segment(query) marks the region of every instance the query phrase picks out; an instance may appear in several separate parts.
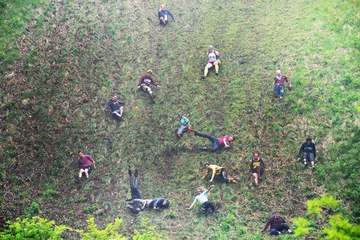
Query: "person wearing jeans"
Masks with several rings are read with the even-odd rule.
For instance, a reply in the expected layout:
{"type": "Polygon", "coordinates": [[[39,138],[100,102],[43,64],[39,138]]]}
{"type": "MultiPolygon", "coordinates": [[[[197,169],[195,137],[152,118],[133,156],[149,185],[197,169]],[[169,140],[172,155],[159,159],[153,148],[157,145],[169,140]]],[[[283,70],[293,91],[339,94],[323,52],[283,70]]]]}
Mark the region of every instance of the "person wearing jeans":
{"type": "Polygon", "coordinates": [[[235,137],[227,135],[221,138],[217,138],[213,136],[199,132],[196,132],[195,130],[195,136],[197,136],[209,139],[212,143],[212,144],[211,148],[206,147],[200,148],[203,150],[207,151],[211,151],[213,152],[223,147],[228,148],[231,146],[231,142],[236,139],[235,138],[235,137]]]}
{"type": "Polygon", "coordinates": [[[286,81],[291,89],[292,86],[290,80],[286,75],[282,74],[280,70],[278,70],[276,71],[276,75],[274,78],[274,96],[276,97],[283,98],[284,94],[285,83],[286,81]]]}
{"type": "Polygon", "coordinates": [[[275,212],[275,215],[271,216],[268,220],[265,226],[262,231],[263,232],[267,229],[270,224],[270,235],[278,235],[282,234],[284,230],[287,231],[289,232],[287,233],[292,233],[289,226],[285,221],[284,218],[281,217],[279,211],[275,212]]]}
{"type": "Polygon", "coordinates": [[[129,177],[131,193],[131,199],[129,199],[130,203],[126,206],[130,209],[131,212],[136,214],[143,210],[144,210],[145,206],[146,206],[146,202],[142,200],[142,197],[139,190],[138,189],[138,172],[139,171],[135,170],[134,179],[133,179],[131,170],[129,170],[129,177]]]}

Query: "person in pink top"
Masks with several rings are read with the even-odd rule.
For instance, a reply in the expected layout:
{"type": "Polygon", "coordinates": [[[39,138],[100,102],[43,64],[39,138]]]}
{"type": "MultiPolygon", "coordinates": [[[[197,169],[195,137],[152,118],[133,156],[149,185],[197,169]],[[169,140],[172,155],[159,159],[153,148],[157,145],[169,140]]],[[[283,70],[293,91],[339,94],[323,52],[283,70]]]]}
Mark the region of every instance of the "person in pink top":
{"type": "Polygon", "coordinates": [[[217,138],[213,136],[199,132],[196,132],[195,130],[195,136],[197,136],[209,139],[212,143],[212,144],[211,148],[207,147],[200,148],[203,150],[207,151],[211,151],[213,152],[220,149],[224,147],[228,149],[231,145],[232,141],[236,140],[235,139],[235,137],[226,135],[220,138],[217,138]]]}
{"type": "Polygon", "coordinates": [[[94,168],[95,169],[96,169],[96,165],[94,160],[90,155],[86,155],[81,152],[83,151],[80,151],[78,152],[80,157],[78,161],[79,173],[79,179],[81,179],[82,175],[82,173],[85,173],[87,180],[89,177],[89,173],[90,173],[92,169],[91,164],[93,164],[94,168]]]}

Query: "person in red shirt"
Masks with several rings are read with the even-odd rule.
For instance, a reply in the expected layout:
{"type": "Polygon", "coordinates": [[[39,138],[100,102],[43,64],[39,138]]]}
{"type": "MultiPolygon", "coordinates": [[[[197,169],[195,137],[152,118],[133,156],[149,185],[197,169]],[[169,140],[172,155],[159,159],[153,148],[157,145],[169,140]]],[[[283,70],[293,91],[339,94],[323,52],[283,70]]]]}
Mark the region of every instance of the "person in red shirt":
{"type": "Polygon", "coordinates": [[[235,137],[226,135],[220,138],[217,138],[213,136],[199,132],[196,132],[195,130],[195,136],[197,136],[209,139],[212,143],[212,144],[211,148],[206,147],[200,148],[203,150],[207,151],[211,151],[213,152],[220,149],[224,147],[228,149],[231,145],[232,141],[236,140],[235,139],[235,137]]]}
{"type": "Polygon", "coordinates": [[[92,169],[91,164],[92,163],[94,167],[94,169],[96,169],[96,165],[94,160],[90,155],[86,155],[81,152],[83,151],[80,151],[78,152],[80,157],[78,161],[79,175],[79,179],[81,179],[82,175],[82,173],[85,173],[87,180],[89,177],[89,173],[90,173],[92,169]]]}
{"type": "Polygon", "coordinates": [[[289,226],[285,221],[284,218],[281,217],[279,211],[275,212],[275,215],[271,216],[268,220],[265,226],[262,231],[263,232],[267,229],[270,224],[270,235],[280,235],[284,230],[289,232],[287,233],[292,233],[289,226]]]}
{"type": "Polygon", "coordinates": [[[282,74],[280,70],[278,70],[276,71],[276,75],[274,78],[274,96],[276,97],[283,98],[284,94],[285,82],[287,82],[290,89],[292,86],[290,80],[286,75],[282,74]]]}
{"type": "Polygon", "coordinates": [[[157,86],[155,87],[160,87],[159,84],[152,79],[152,70],[148,70],[145,75],[144,75],[139,79],[138,83],[137,88],[142,90],[150,94],[153,98],[155,97],[154,93],[150,87],[151,84],[157,86]]]}

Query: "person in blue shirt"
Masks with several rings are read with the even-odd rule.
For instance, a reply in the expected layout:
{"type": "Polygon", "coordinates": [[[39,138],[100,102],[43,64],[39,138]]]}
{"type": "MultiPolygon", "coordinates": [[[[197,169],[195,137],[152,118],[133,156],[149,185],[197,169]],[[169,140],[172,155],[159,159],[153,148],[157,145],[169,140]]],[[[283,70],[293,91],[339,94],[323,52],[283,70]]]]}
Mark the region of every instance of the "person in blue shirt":
{"type": "Polygon", "coordinates": [[[191,121],[182,114],[184,113],[179,112],[178,115],[178,117],[180,120],[181,127],[178,129],[176,135],[179,137],[177,138],[181,138],[184,132],[188,132],[192,130],[191,127],[190,122],[191,121]]]}
{"type": "Polygon", "coordinates": [[[165,26],[168,24],[168,15],[170,15],[173,20],[174,21],[175,21],[173,15],[170,11],[166,9],[166,5],[164,3],[160,8],[158,13],[158,17],[160,21],[160,25],[165,26]]]}

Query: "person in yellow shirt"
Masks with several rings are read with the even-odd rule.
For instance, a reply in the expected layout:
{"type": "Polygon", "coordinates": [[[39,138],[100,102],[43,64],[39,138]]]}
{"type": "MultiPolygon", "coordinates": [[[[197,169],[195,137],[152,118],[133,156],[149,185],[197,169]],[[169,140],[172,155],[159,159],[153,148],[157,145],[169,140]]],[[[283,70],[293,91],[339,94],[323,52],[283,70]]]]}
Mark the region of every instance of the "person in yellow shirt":
{"type": "Polygon", "coordinates": [[[205,163],[204,166],[206,170],[202,178],[203,179],[208,175],[211,173],[212,175],[210,180],[209,181],[210,183],[214,181],[215,176],[217,180],[222,183],[227,183],[231,182],[236,183],[240,181],[240,179],[238,178],[227,177],[227,175],[224,167],[223,167],[216,165],[212,165],[209,163],[205,163]]]}
{"type": "Polygon", "coordinates": [[[254,151],[253,156],[250,160],[249,169],[249,173],[253,172],[252,173],[253,177],[254,177],[255,185],[258,185],[258,181],[263,179],[262,178],[261,175],[262,173],[265,169],[265,164],[263,160],[259,157],[259,153],[254,151]]]}

